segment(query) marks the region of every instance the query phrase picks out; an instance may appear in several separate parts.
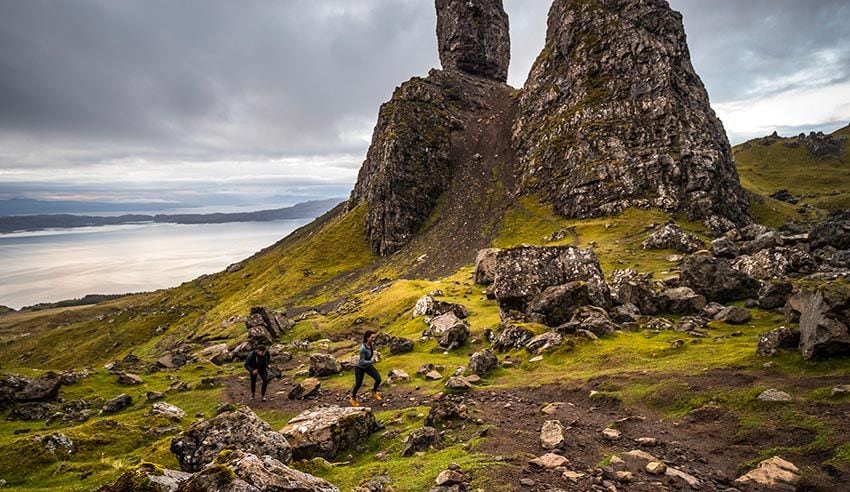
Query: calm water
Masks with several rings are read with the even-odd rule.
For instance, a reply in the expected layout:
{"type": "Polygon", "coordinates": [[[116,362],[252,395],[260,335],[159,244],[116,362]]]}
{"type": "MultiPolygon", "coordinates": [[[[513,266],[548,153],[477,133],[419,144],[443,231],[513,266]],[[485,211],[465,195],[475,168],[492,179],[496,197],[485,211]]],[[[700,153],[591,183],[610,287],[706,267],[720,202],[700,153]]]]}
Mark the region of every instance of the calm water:
{"type": "Polygon", "coordinates": [[[169,224],[141,224],[0,234],[0,304],[16,308],[37,303],[77,298],[90,293],[108,294],[145,291],[174,286],[203,274],[216,272],[270,245],[312,219],[263,222],[191,225],[169,224]]]}

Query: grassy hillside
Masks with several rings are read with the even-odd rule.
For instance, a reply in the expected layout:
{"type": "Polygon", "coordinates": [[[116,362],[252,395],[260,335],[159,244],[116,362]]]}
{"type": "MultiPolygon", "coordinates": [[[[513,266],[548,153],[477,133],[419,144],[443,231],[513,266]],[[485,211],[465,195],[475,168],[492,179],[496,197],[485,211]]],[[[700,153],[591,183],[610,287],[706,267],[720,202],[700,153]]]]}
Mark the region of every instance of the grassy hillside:
{"type": "Polygon", "coordinates": [[[742,184],[749,190],[761,195],[766,196],[785,188],[794,195],[802,198],[801,202],[827,211],[845,208],[850,208],[850,125],[833,133],[833,136],[849,137],[843,142],[843,155],[819,159],[812,156],[805,145],[792,147],[795,138],[782,138],[768,137],[756,139],[736,146],[733,150],[742,184]]]}

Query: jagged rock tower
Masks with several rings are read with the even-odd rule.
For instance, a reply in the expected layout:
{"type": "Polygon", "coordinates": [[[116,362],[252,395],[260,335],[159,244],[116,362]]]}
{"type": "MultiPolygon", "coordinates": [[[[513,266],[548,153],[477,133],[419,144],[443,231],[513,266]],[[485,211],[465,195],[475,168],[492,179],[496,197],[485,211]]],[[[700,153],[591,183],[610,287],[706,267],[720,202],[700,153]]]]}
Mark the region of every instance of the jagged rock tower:
{"type": "Polygon", "coordinates": [[[437,34],[443,71],[432,70],[427,78],[414,78],[397,88],[391,100],[381,107],[370,148],[349,201],[349,209],[365,201],[367,209],[367,234],[374,252],[380,255],[393,253],[409,242],[431,213],[440,195],[448,189],[457,167],[462,163],[451,137],[467,127],[470,120],[488,109],[488,102],[493,86],[505,87],[510,54],[508,18],[500,0],[436,0],[437,34]]]}
{"type": "Polygon", "coordinates": [[[436,0],[438,47],[443,70],[432,70],[427,78],[414,78],[400,86],[381,108],[369,150],[348,204],[349,210],[362,204],[367,210],[366,229],[372,248],[379,256],[394,253],[418,237],[442,194],[450,204],[441,211],[439,240],[450,241],[461,257],[489,244],[489,237],[474,231],[493,228],[489,218],[499,215],[485,208],[504,205],[494,195],[534,194],[548,201],[561,215],[580,218],[616,213],[630,207],[654,207],[700,219],[719,232],[749,222],[748,202],[732,160],[730,146],[721,123],[712,110],[705,88],[691,65],[681,15],[671,9],[665,0],[556,0],[550,10],[545,48],[539,56],[518,99],[506,83],[510,54],[508,19],[500,0],[436,0]],[[498,184],[488,189],[480,184],[487,179],[498,184]]]}
{"type": "Polygon", "coordinates": [[[534,64],[522,94],[518,116],[514,126],[514,140],[521,166],[523,191],[541,194],[565,217],[584,217],[613,214],[633,205],[686,213],[691,219],[701,219],[718,231],[749,222],[748,202],[732,160],[730,146],[721,122],[710,107],[706,90],[692,67],[681,15],[671,9],[666,0],[556,0],[550,9],[545,47],[534,64]]]}

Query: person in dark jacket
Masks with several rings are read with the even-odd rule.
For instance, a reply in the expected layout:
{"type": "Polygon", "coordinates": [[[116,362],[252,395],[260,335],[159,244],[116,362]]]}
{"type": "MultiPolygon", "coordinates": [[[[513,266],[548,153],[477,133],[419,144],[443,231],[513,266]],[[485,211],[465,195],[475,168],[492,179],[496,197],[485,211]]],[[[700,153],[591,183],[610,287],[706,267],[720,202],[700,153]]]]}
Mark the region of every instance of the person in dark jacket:
{"type": "Polygon", "coordinates": [[[355,407],[359,406],[357,399],[357,393],[362,385],[365,374],[368,374],[374,381],[372,395],[375,400],[383,400],[378,390],[381,383],[381,377],[374,365],[374,350],[373,343],[377,334],[372,331],[366,331],[363,337],[363,342],[360,347],[359,352],[359,358],[354,368],[355,380],[355,384],[350,393],[349,398],[351,405],[355,407]]]}
{"type": "Polygon", "coordinates": [[[255,399],[256,386],[258,375],[262,380],[261,392],[262,402],[267,401],[266,394],[269,379],[268,370],[270,362],[270,355],[266,349],[266,347],[261,345],[257,349],[250,352],[245,361],[244,366],[249,372],[251,384],[251,400],[255,399]]]}

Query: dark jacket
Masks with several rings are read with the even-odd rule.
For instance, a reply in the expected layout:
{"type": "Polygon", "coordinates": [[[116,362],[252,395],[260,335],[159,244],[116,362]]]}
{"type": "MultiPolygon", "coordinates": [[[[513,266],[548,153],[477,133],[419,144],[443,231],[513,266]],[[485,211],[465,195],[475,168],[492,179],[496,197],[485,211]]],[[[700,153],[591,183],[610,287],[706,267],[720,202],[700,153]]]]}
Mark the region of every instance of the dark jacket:
{"type": "Polygon", "coordinates": [[[244,366],[250,373],[255,369],[259,369],[259,372],[263,373],[267,372],[270,362],[270,354],[267,350],[262,357],[258,355],[256,351],[251,351],[247,357],[245,361],[244,366]]]}
{"type": "Polygon", "coordinates": [[[373,349],[366,344],[362,344],[359,351],[359,358],[356,367],[363,369],[367,369],[374,364],[373,357],[373,349]]]}

